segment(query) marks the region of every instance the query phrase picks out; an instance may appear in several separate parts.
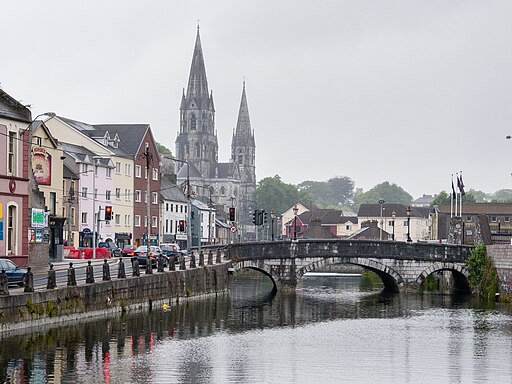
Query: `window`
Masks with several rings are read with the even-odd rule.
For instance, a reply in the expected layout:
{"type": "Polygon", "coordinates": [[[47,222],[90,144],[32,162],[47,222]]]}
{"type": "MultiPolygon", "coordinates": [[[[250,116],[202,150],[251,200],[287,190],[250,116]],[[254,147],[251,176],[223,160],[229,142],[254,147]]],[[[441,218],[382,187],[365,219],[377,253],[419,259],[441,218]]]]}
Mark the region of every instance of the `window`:
{"type": "Polygon", "coordinates": [[[84,174],[87,174],[88,170],[88,164],[82,163],[81,166],[81,170],[80,172],[84,174]]]}
{"type": "Polygon", "coordinates": [[[169,211],[169,203],[166,203],[165,206],[166,213],[167,212],[169,211]]]}
{"type": "Polygon", "coordinates": [[[7,254],[17,254],[17,218],[18,220],[17,213],[17,206],[13,205],[9,205],[7,215],[7,254]]]}
{"type": "Polygon", "coordinates": [[[73,206],[71,209],[71,225],[74,226],[76,225],[75,214],[75,209],[73,206]]]}
{"type": "Polygon", "coordinates": [[[121,192],[120,188],[116,188],[116,199],[120,199],[121,192]]]}
{"type": "Polygon", "coordinates": [[[82,187],[82,198],[87,198],[88,191],[87,187],[82,187]]]}
{"type": "Polygon", "coordinates": [[[225,195],[225,187],[223,186],[221,186],[220,191],[220,193],[222,196],[225,195]]]}
{"type": "Polygon", "coordinates": [[[130,189],[125,189],[124,195],[125,201],[130,201],[130,196],[131,192],[130,189]]]}
{"type": "Polygon", "coordinates": [[[107,178],[111,178],[112,170],[112,168],[106,168],[106,176],[107,178]]]}
{"type": "Polygon", "coordinates": [[[183,205],[180,205],[180,213],[183,213],[183,205]]]}
{"type": "Polygon", "coordinates": [[[158,218],[156,216],[152,216],[152,227],[155,228],[157,227],[158,223],[158,218]]]}
{"type": "Polygon", "coordinates": [[[118,226],[120,225],[120,216],[122,215],[118,214],[115,214],[115,225],[118,226]]]}
{"type": "Polygon", "coordinates": [[[467,222],[471,222],[472,220],[472,216],[467,216],[466,219],[467,222]]]}
{"type": "Polygon", "coordinates": [[[141,166],[139,165],[135,165],[135,177],[140,178],[141,176],[141,166]]]}
{"type": "Polygon", "coordinates": [[[497,216],[491,216],[491,222],[497,222],[497,216]]]}
{"type": "Polygon", "coordinates": [[[121,164],[120,162],[116,162],[116,174],[121,174],[121,164]]]}
{"type": "Polygon", "coordinates": [[[152,204],[158,204],[158,194],[157,192],[153,192],[152,195],[152,204]]]}
{"type": "Polygon", "coordinates": [[[135,200],[136,202],[140,202],[141,200],[141,192],[140,190],[136,190],[135,193],[135,200]]]}
{"type": "Polygon", "coordinates": [[[9,132],[8,153],[8,173],[14,176],[16,175],[17,166],[16,161],[16,132],[9,132]]]}
{"type": "Polygon", "coordinates": [[[349,231],[352,230],[352,226],[348,224],[347,224],[345,228],[348,232],[349,231]]]}
{"type": "MultiPolygon", "coordinates": [[[[165,233],[169,233],[169,219],[166,219],[165,224],[165,231],[164,231],[165,233]]],[[[172,227],[172,222],[171,224],[171,229],[172,227]]]]}
{"type": "Polygon", "coordinates": [[[83,224],[87,224],[87,214],[86,212],[82,212],[81,217],[81,223],[83,224]]]}
{"type": "Polygon", "coordinates": [[[158,180],[158,170],[157,168],[153,168],[153,180],[158,180]]]}
{"type": "Polygon", "coordinates": [[[508,222],[506,223],[510,222],[510,217],[509,216],[505,216],[504,218],[504,222],[508,222]]]}
{"type": "Polygon", "coordinates": [[[130,176],[131,174],[131,168],[130,164],[125,164],[125,174],[126,176],[130,176]]]}
{"type": "Polygon", "coordinates": [[[126,226],[130,226],[130,215],[125,215],[124,218],[124,225],[126,226]]]}
{"type": "Polygon", "coordinates": [[[141,225],[141,219],[140,215],[135,215],[134,223],[135,227],[140,227],[141,225]]]}
{"type": "Polygon", "coordinates": [[[190,128],[191,130],[195,130],[196,128],[196,118],[194,114],[192,114],[191,117],[190,128]]]}
{"type": "Polygon", "coordinates": [[[109,201],[111,200],[111,192],[110,190],[106,190],[105,193],[105,199],[109,201]]]}
{"type": "Polygon", "coordinates": [[[408,222],[406,219],[403,224],[404,227],[407,227],[408,226],[408,222]]]}

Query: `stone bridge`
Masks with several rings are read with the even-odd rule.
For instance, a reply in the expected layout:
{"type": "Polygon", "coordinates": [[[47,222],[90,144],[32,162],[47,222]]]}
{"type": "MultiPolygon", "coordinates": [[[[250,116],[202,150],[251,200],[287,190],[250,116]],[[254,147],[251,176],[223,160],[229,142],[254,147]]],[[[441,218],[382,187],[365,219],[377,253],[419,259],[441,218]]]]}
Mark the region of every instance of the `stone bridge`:
{"type": "Polygon", "coordinates": [[[294,289],[305,273],[314,271],[322,267],[335,264],[350,264],[359,266],[377,273],[382,280],[386,291],[396,292],[417,290],[428,275],[438,271],[452,271],[454,288],[464,291],[469,291],[467,276],[466,261],[473,247],[432,243],[411,243],[392,241],[330,239],[327,240],[304,240],[277,242],[257,242],[230,244],[226,255],[232,262],[232,272],[245,268],[255,269],[269,276],[277,289],[289,288],[294,289]]]}

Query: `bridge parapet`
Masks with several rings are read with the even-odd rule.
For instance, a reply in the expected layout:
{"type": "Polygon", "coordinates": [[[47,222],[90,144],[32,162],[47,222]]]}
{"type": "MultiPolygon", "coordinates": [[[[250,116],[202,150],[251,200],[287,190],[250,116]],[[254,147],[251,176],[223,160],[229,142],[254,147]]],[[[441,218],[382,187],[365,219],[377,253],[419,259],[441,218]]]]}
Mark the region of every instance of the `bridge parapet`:
{"type": "Polygon", "coordinates": [[[231,244],[228,253],[231,259],[236,261],[257,259],[329,257],[363,257],[429,261],[441,259],[445,261],[463,263],[468,257],[473,247],[447,244],[421,243],[413,243],[390,241],[358,240],[331,239],[327,240],[309,240],[274,242],[258,242],[231,244]]]}

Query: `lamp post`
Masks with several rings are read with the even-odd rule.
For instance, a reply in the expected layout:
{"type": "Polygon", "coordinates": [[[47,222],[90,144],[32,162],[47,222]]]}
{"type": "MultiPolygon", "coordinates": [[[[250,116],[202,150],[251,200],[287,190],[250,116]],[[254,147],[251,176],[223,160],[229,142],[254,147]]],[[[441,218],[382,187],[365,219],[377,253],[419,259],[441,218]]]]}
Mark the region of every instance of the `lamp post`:
{"type": "Polygon", "coordinates": [[[382,230],[383,224],[383,218],[382,220],[383,214],[383,205],[385,202],[385,200],[381,199],[379,199],[380,209],[380,240],[382,240],[382,236],[383,234],[382,230]]]}
{"type": "Polygon", "coordinates": [[[99,156],[94,156],[92,157],[93,161],[93,167],[92,171],[93,177],[93,189],[92,193],[93,199],[92,201],[93,205],[93,246],[92,258],[96,260],[96,247],[97,243],[96,241],[97,231],[97,227],[99,223],[100,218],[99,217],[99,211],[98,213],[98,217],[96,217],[96,210],[95,212],[96,206],[95,207],[96,199],[96,168],[97,160],[102,158],[99,156]]]}
{"type": "Polygon", "coordinates": [[[392,218],[392,239],[394,242],[395,238],[395,225],[396,213],[397,212],[393,211],[391,216],[392,218]]]}
{"type": "Polygon", "coordinates": [[[275,211],[276,210],[272,209],[270,214],[271,218],[271,240],[273,241],[275,240],[274,233],[274,221],[276,217],[275,211]]]}
{"type": "Polygon", "coordinates": [[[406,213],[407,211],[407,242],[412,242],[412,240],[410,236],[410,219],[412,210],[410,206],[408,206],[406,213]]]}
{"type": "Polygon", "coordinates": [[[296,236],[296,224],[298,209],[297,203],[296,203],[293,208],[294,218],[294,229],[293,233],[294,235],[293,240],[295,241],[297,239],[296,236]]]}
{"type": "Polygon", "coordinates": [[[186,226],[187,232],[187,253],[190,254],[191,240],[191,203],[190,196],[191,198],[190,187],[190,170],[188,161],[184,160],[177,159],[173,157],[171,159],[175,161],[183,163],[187,165],[187,180],[186,185],[187,207],[187,222],[186,226]]]}

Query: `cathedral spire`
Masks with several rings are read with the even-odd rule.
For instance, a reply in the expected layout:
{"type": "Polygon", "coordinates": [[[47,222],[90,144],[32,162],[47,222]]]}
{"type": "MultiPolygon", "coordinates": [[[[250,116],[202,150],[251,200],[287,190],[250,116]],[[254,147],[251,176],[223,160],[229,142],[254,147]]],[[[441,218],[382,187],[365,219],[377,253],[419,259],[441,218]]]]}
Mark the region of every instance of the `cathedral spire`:
{"type": "Polygon", "coordinates": [[[252,131],[250,122],[249,113],[247,102],[245,86],[245,79],[243,85],[243,90],[240,105],[237,123],[235,134],[237,136],[251,136],[252,131]]]}
{"type": "Polygon", "coordinates": [[[201,43],[199,30],[199,26],[198,24],[197,29],[196,41],[192,60],[188,84],[187,91],[187,99],[192,98],[190,97],[199,99],[204,97],[208,98],[209,94],[208,90],[208,86],[205,67],[204,60],[201,43]]]}

